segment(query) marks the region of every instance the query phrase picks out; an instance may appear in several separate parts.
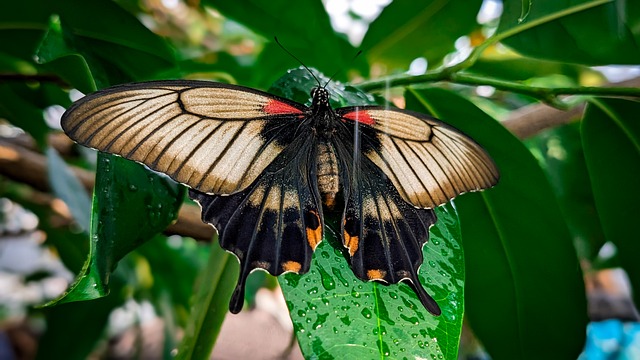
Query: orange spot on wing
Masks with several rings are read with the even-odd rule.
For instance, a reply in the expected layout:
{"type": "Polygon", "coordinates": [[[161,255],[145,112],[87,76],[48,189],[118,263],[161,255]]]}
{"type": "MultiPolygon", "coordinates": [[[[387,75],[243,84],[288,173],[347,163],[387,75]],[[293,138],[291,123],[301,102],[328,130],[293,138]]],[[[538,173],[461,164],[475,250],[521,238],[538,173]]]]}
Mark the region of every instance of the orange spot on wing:
{"type": "Polygon", "coordinates": [[[385,275],[386,275],[386,271],[378,269],[367,270],[367,277],[371,280],[380,280],[384,279],[385,275]]]}
{"type": "Polygon", "coordinates": [[[353,257],[358,248],[359,243],[359,239],[358,236],[353,236],[349,235],[345,230],[344,235],[345,245],[349,250],[349,254],[353,257]]]}
{"type": "MultiPolygon", "coordinates": [[[[359,238],[357,235],[353,235],[353,236],[349,234],[346,228],[343,232],[344,242],[344,246],[348,248],[350,256],[352,256],[353,257],[358,248],[359,244],[359,238]]],[[[345,218],[344,222],[345,226],[347,224],[347,220],[345,218]]]]}
{"type": "Polygon", "coordinates": [[[314,230],[309,228],[306,228],[307,239],[309,244],[313,250],[314,250],[321,241],[322,239],[322,232],[320,227],[318,227],[318,228],[314,230]]]}
{"type": "Polygon", "coordinates": [[[322,240],[322,228],[320,218],[318,213],[314,210],[310,210],[308,214],[315,217],[318,225],[315,229],[310,227],[306,227],[307,242],[314,251],[317,246],[322,240]]]}
{"type": "Polygon", "coordinates": [[[301,269],[301,265],[299,262],[293,261],[287,261],[282,264],[282,266],[283,270],[292,272],[299,273],[300,269],[301,269]]]}
{"type": "Polygon", "coordinates": [[[283,102],[277,100],[271,99],[266,104],[263,109],[266,113],[274,115],[289,114],[302,114],[303,112],[299,109],[283,102]]]}
{"type": "Polygon", "coordinates": [[[324,195],[323,204],[327,206],[329,209],[333,209],[336,203],[336,199],[335,194],[331,193],[328,193],[324,195]]]}
{"type": "Polygon", "coordinates": [[[354,121],[368,125],[374,125],[375,121],[370,115],[367,111],[359,110],[361,111],[355,111],[349,112],[341,116],[345,119],[349,120],[354,121]]]}

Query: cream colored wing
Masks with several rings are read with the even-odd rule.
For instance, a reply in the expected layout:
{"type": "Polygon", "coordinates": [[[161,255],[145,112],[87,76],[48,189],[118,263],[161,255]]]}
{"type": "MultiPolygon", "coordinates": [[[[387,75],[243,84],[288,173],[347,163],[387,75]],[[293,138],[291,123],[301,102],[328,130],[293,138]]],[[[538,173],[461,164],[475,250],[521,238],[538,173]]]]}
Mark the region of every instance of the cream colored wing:
{"type": "Polygon", "coordinates": [[[247,188],[291,141],[295,128],[290,125],[304,118],[307,108],[300,104],[252,89],[212,82],[176,80],[128,84],[108,88],[89,95],[73,104],[62,117],[62,126],[67,135],[80,144],[105,152],[119,155],[144,164],[153,169],[168,175],[177,181],[205,193],[214,194],[232,194],[247,188]]]}
{"type": "Polygon", "coordinates": [[[338,109],[337,114],[346,122],[352,121],[360,124],[359,133],[362,138],[362,150],[368,158],[380,168],[391,181],[405,200],[417,207],[424,208],[432,208],[442,204],[465,192],[481,190],[495,185],[499,178],[499,172],[494,162],[485,150],[473,140],[458,130],[426,115],[410,111],[387,109],[380,107],[351,107],[338,109]]]}

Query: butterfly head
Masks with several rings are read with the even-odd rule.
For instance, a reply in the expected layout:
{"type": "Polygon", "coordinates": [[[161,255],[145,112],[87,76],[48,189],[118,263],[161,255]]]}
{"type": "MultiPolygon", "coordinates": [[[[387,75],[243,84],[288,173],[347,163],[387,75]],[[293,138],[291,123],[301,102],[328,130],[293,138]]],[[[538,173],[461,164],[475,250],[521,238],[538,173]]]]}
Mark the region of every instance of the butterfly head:
{"type": "Polygon", "coordinates": [[[326,88],[322,87],[315,87],[311,90],[310,95],[312,98],[312,108],[316,111],[325,109],[330,108],[329,100],[330,96],[329,92],[326,88]]]}

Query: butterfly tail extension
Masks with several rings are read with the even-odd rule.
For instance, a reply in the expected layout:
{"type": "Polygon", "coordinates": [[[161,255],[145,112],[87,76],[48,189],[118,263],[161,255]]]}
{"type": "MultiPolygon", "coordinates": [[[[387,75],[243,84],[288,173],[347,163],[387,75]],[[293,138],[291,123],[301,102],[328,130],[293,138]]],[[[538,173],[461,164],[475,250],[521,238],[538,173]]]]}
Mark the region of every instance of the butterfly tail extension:
{"type": "Polygon", "coordinates": [[[418,297],[423,306],[432,314],[436,316],[441,315],[442,311],[436,301],[429,295],[421,284],[416,275],[416,279],[411,279],[404,281],[407,285],[411,287],[418,297]]]}

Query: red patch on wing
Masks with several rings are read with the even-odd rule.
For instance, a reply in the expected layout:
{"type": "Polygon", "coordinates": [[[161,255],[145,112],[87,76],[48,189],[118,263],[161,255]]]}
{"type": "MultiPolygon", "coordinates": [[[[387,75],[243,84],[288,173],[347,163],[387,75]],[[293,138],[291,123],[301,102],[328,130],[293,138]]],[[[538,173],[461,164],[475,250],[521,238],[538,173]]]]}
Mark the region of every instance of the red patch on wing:
{"type": "Polygon", "coordinates": [[[274,99],[270,99],[263,109],[267,113],[272,115],[291,114],[302,114],[303,112],[299,109],[283,102],[274,99]]]}
{"type": "Polygon", "coordinates": [[[345,119],[346,119],[358,122],[364,124],[372,126],[375,124],[375,120],[372,118],[368,112],[363,110],[358,110],[360,111],[354,111],[346,113],[341,116],[345,119]]]}

